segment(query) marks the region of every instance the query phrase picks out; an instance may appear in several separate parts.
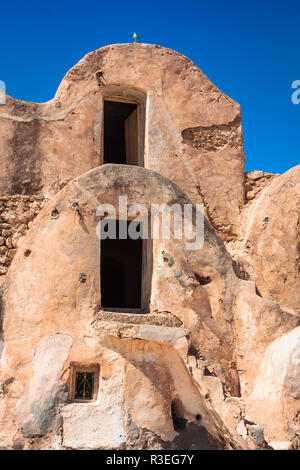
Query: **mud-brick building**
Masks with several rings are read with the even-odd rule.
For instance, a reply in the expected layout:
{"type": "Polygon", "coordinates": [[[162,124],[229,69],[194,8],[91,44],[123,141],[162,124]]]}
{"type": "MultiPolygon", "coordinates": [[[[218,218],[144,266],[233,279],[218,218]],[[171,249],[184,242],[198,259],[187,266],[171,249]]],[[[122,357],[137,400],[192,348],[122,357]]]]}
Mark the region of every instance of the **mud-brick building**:
{"type": "MultiPolygon", "coordinates": [[[[299,256],[299,166],[280,176],[257,171],[245,175],[240,106],[217,89],[189,59],[164,47],[142,44],[123,44],[104,47],[87,55],[67,73],[52,100],[44,104],[22,102],[9,97],[0,108],[0,274],[1,281],[0,346],[0,447],[7,449],[217,449],[299,448],[300,349],[299,256]],[[142,204],[150,214],[151,204],[183,205],[205,205],[204,242],[197,250],[187,249],[186,239],[165,238],[98,240],[99,206],[107,203],[117,208],[122,195],[129,205],[142,204]]],[[[117,227],[129,221],[117,211],[115,215],[117,227]]]]}

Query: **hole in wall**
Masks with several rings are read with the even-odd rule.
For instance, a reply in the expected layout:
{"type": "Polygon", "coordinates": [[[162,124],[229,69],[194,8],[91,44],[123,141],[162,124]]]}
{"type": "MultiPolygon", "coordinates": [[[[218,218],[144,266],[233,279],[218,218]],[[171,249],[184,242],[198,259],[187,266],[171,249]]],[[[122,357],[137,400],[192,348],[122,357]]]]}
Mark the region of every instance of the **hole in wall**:
{"type": "Polygon", "coordinates": [[[194,275],[197,280],[198,281],[200,285],[205,285],[210,283],[211,282],[211,278],[208,276],[204,276],[199,274],[195,272],[194,275]]]}
{"type": "Polygon", "coordinates": [[[203,374],[205,376],[215,376],[213,377],[217,376],[205,366],[203,374]]]}
{"type": "Polygon", "coordinates": [[[200,355],[198,350],[192,342],[189,346],[188,352],[188,356],[193,356],[197,359],[200,358],[200,355]]]}
{"type": "Polygon", "coordinates": [[[54,208],[51,212],[51,218],[54,219],[58,218],[59,214],[59,210],[58,212],[57,208],[54,208]]]}
{"type": "Polygon", "coordinates": [[[87,277],[85,273],[80,273],[79,277],[79,281],[82,283],[85,283],[87,279],[87,277]]]}
{"type": "Polygon", "coordinates": [[[262,297],[262,296],[257,287],[256,285],[255,287],[255,291],[257,296],[262,297]]]}
{"type": "Polygon", "coordinates": [[[187,426],[187,420],[184,416],[182,402],[177,398],[172,401],[171,406],[171,412],[173,423],[174,430],[177,432],[182,432],[186,430],[187,426]]]}

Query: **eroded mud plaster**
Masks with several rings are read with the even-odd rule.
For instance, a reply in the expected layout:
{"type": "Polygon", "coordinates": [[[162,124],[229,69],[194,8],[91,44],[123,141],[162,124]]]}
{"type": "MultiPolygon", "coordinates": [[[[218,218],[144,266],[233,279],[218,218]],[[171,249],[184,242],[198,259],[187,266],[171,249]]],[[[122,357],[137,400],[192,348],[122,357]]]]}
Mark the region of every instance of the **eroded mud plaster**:
{"type": "Polygon", "coordinates": [[[87,55],[66,74],[53,100],[42,104],[20,102],[8,96],[0,111],[0,255],[1,295],[0,328],[0,447],[6,449],[217,449],[299,448],[299,166],[280,176],[253,171],[245,176],[240,106],[216,88],[189,59],[173,51],[154,45],[124,44],[104,47],[87,55]],[[205,208],[204,245],[194,250],[187,249],[186,240],[159,238],[148,243],[144,260],[146,313],[110,311],[102,308],[100,280],[101,245],[97,236],[97,208],[101,203],[118,205],[120,195],[127,197],[128,205],[143,204],[149,212],[152,204],[192,204],[203,203],[205,208]],[[140,166],[117,164],[104,165],[103,134],[104,99],[131,100],[137,104],[144,129],[139,135],[140,166]],[[92,399],[81,401],[76,393],[77,370],[95,373],[92,399]]]}

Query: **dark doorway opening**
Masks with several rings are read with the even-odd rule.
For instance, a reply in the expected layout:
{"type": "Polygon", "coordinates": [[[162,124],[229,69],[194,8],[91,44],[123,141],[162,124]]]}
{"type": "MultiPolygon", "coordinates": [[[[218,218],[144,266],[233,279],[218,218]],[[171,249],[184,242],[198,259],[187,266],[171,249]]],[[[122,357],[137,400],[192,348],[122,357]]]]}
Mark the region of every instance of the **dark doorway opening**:
{"type": "Polygon", "coordinates": [[[174,430],[177,432],[181,432],[185,430],[187,426],[187,419],[185,419],[183,411],[183,407],[181,401],[178,399],[174,399],[171,404],[171,412],[173,423],[174,430]]]}
{"type": "Polygon", "coordinates": [[[121,224],[126,224],[126,229],[128,234],[128,226],[131,221],[123,221],[116,220],[116,235],[117,239],[109,239],[101,240],[101,306],[105,309],[142,309],[142,274],[143,252],[143,240],[140,238],[134,240],[128,237],[127,239],[120,239],[120,228],[121,224]]]}
{"type": "Polygon", "coordinates": [[[134,103],[113,101],[109,100],[104,100],[104,137],[103,141],[104,149],[104,164],[109,163],[135,165],[139,165],[139,138],[138,105],[134,103]]]}

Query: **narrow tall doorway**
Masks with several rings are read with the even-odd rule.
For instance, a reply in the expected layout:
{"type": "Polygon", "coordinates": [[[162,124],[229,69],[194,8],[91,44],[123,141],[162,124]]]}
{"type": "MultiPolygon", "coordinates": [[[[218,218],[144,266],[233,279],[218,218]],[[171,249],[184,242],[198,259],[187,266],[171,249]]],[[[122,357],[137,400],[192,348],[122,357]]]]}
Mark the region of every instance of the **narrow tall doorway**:
{"type": "Polygon", "coordinates": [[[123,221],[116,220],[116,239],[108,239],[101,240],[101,306],[103,309],[120,311],[135,310],[142,310],[142,276],[143,254],[143,240],[140,238],[134,240],[130,238],[124,239],[120,239],[120,224],[124,224],[128,227],[129,221],[123,221]]]}
{"type": "Polygon", "coordinates": [[[137,103],[104,99],[104,134],[103,138],[104,156],[104,164],[109,163],[135,165],[140,165],[140,147],[139,149],[140,117],[139,106],[137,103]]]}

